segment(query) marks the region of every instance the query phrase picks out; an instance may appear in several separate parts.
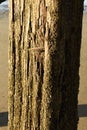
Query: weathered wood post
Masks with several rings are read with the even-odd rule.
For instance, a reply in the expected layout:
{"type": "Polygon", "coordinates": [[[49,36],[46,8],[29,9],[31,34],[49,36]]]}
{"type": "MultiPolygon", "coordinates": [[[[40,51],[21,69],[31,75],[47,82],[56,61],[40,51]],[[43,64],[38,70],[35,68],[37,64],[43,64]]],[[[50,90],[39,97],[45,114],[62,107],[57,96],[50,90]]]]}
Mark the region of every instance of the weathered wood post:
{"type": "Polygon", "coordinates": [[[78,116],[77,109],[78,99],[79,77],[80,50],[81,42],[82,15],[83,9],[83,0],[50,0],[9,0],[10,4],[9,25],[9,72],[8,95],[8,103],[9,119],[8,130],[77,130],[78,116]]]}

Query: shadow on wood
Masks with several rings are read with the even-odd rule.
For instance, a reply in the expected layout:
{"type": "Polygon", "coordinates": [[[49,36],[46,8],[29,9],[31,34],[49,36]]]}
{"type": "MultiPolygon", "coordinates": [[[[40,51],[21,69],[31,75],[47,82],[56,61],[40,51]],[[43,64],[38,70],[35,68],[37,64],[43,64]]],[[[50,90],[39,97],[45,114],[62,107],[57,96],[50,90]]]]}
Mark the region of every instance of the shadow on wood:
{"type": "Polygon", "coordinates": [[[79,117],[87,117],[87,104],[82,104],[78,105],[78,111],[79,117]]]}
{"type": "Polygon", "coordinates": [[[7,126],[8,124],[8,112],[4,112],[0,113],[0,127],[7,126]]]}

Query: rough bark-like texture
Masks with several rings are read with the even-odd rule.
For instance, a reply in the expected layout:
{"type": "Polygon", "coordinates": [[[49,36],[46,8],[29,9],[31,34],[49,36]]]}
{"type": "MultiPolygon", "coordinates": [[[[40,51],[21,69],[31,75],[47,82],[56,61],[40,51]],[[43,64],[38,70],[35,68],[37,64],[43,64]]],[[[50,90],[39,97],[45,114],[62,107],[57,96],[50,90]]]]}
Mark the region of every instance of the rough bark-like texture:
{"type": "Polygon", "coordinates": [[[77,130],[78,117],[77,108],[78,98],[79,76],[79,65],[81,37],[81,32],[83,5],[83,0],[70,0],[72,1],[66,0],[67,1],[61,0],[10,0],[9,28],[9,75],[8,98],[8,103],[9,119],[8,130],[68,130],[77,130]]]}

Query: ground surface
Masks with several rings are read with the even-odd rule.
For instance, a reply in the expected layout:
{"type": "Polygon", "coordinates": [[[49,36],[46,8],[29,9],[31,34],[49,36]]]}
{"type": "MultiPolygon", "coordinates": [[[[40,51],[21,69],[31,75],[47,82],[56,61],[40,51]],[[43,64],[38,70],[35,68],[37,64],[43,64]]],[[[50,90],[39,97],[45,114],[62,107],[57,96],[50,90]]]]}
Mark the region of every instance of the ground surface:
{"type": "Polygon", "coordinates": [[[79,123],[78,130],[87,130],[87,13],[85,13],[83,19],[83,24],[82,39],[81,53],[81,57],[80,70],[80,81],[79,96],[79,108],[80,118],[79,123]]]}
{"type": "Polygon", "coordinates": [[[7,83],[8,67],[8,17],[7,13],[5,14],[4,12],[3,17],[0,18],[0,130],[7,130],[6,123],[7,125],[7,83]]]}
{"type": "MultiPolygon", "coordinates": [[[[7,86],[8,64],[8,15],[4,13],[0,18],[0,130],[7,130],[7,86]]],[[[78,128],[78,130],[87,130],[87,15],[85,12],[83,20],[83,35],[82,44],[81,55],[81,59],[80,76],[80,80],[79,97],[79,114],[80,118],[78,128]]]]}

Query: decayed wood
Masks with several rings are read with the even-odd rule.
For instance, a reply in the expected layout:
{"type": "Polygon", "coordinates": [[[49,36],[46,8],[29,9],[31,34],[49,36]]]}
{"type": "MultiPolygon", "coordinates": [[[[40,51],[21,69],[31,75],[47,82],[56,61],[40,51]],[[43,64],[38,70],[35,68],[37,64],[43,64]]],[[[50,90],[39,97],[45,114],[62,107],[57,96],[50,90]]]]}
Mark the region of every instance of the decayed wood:
{"type": "Polygon", "coordinates": [[[79,63],[81,38],[82,12],[82,0],[76,1],[70,0],[72,1],[50,0],[10,0],[9,28],[9,71],[8,94],[8,103],[9,119],[8,130],[68,130],[77,130],[77,101],[79,82],[79,63]],[[70,116],[70,112],[75,113],[70,116]]]}

